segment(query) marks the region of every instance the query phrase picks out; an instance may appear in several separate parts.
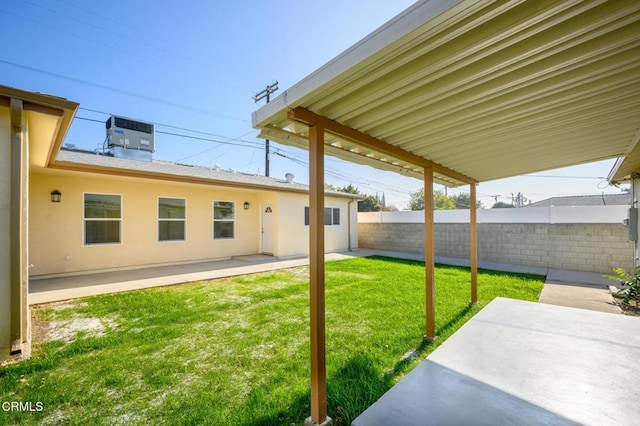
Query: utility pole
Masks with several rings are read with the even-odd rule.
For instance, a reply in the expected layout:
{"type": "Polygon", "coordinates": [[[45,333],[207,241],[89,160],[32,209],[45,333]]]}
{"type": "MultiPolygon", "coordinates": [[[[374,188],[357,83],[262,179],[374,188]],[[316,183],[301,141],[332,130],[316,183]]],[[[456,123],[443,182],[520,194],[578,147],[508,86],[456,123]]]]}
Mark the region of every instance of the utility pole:
{"type": "MultiPolygon", "coordinates": [[[[266,103],[269,103],[271,94],[278,90],[278,82],[276,81],[272,85],[267,85],[265,89],[258,93],[253,97],[254,102],[256,103],[262,99],[266,98],[266,103]]],[[[265,139],[265,176],[269,178],[269,163],[270,143],[269,139],[265,139]]]]}

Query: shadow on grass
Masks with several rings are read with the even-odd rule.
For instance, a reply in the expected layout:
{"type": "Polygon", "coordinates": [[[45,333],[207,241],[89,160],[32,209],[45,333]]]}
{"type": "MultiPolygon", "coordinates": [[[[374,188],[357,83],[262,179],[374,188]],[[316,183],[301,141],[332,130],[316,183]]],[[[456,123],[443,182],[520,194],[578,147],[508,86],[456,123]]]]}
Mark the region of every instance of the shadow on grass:
{"type": "MultiPolygon", "coordinates": [[[[426,353],[434,349],[439,342],[422,341],[417,347],[403,356],[386,372],[382,370],[378,362],[366,353],[353,354],[340,368],[327,379],[327,394],[328,414],[333,420],[333,424],[350,424],[359,415],[374,403],[386,392],[393,387],[399,376],[404,375],[417,360],[422,358],[426,353]]],[[[281,425],[301,422],[310,415],[310,391],[296,396],[292,403],[278,412],[265,413],[260,417],[253,420],[254,424],[261,425],[281,425]]],[[[454,327],[473,309],[474,305],[470,303],[459,311],[457,315],[437,330],[439,334],[443,334],[448,330],[454,327]]],[[[255,400],[248,404],[255,406],[255,400]]]]}
{"type": "Polygon", "coordinates": [[[442,335],[454,327],[457,326],[460,321],[463,320],[466,315],[474,309],[475,304],[471,302],[461,310],[453,318],[436,330],[436,335],[442,335]]]}
{"type": "MultiPolygon", "coordinates": [[[[327,415],[332,418],[333,424],[348,425],[362,412],[371,405],[393,386],[395,374],[383,373],[374,359],[363,352],[352,356],[334,373],[327,379],[327,415]]],[[[310,415],[310,391],[296,396],[293,402],[279,412],[273,411],[253,419],[251,424],[264,426],[269,425],[280,425],[299,424],[310,415]]],[[[255,398],[250,398],[248,409],[255,409],[255,398]]]]}
{"type": "Polygon", "coordinates": [[[386,262],[407,265],[424,266],[424,261],[420,261],[416,260],[408,259],[395,258],[391,257],[376,255],[371,256],[366,256],[367,259],[377,260],[386,262]]]}

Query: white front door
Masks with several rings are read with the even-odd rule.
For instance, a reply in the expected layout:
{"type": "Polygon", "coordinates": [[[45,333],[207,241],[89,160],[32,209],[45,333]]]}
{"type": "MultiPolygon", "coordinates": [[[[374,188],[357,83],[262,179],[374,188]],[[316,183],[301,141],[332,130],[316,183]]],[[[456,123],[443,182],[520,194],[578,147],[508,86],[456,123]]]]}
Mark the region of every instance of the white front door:
{"type": "Polygon", "coordinates": [[[262,207],[262,249],[262,253],[269,254],[273,254],[273,215],[274,217],[272,204],[263,204],[262,207]]]}

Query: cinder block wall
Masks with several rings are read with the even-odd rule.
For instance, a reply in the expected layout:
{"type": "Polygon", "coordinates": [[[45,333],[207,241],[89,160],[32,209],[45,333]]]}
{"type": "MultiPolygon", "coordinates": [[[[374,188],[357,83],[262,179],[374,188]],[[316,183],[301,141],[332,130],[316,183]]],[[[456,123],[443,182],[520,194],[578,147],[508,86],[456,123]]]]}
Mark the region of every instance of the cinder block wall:
{"type": "MultiPolygon", "coordinates": [[[[627,230],[623,225],[614,223],[598,224],[583,223],[578,224],[496,223],[480,223],[478,227],[478,256],[481,261],[543,267],[609,274],[615,266],[630,270],[633,266],[633,244],[627,241],[627,230]]],[[[419,223],[358,223],[359,247],[413,253],[424,253],[424,225],[419,223]]],[[[469,258],[469,225],[456,223],[435,223],[435,242],[436,256],[463,258],[469,258]]]]}

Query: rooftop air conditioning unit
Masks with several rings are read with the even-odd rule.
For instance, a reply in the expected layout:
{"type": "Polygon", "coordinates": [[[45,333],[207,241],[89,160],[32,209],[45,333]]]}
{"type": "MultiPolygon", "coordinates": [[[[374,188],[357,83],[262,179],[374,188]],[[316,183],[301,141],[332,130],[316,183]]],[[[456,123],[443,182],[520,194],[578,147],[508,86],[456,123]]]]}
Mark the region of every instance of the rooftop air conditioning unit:
{"type": "Polygon", "coordinates": [[[107,145],[111,153],[117,157],[147,161],[152,161],[151,155],[155,150],[155,144],[154,140],[155,130],[154,124],[138,121],[116,116],[111,116],[106,122],[107,145]]]}

